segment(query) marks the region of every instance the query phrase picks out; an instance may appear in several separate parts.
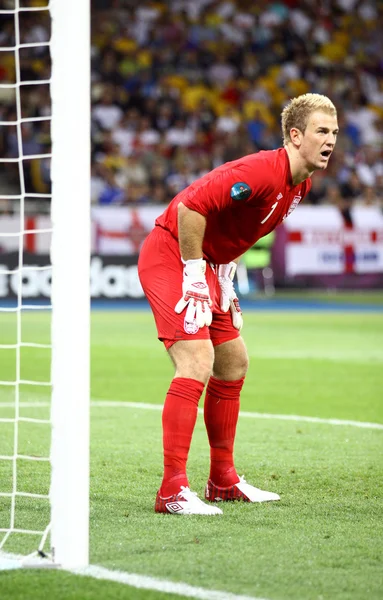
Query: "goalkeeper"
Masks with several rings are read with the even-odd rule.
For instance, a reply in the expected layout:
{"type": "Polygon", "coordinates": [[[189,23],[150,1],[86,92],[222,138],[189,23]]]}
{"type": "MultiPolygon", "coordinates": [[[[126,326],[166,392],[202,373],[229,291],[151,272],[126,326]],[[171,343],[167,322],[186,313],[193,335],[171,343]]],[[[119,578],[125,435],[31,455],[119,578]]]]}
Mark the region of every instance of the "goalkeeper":
{"type": "Polygon", "coordinates": [[[244,320],[232,282],[238,258],[260,238],[276,228],[291,213],[310,189],[312,172],[326,168],[335,145],[338,130],[336,109],[328,97],[317,94],[305,94],[290,101],[282,112],[283,147],[272,151],[262,151],[220,166],[190,185],[173,199],[145,241],[139,257],[139,277],[154,315],[159,338],[164,344],[175,367],[175,374],[166,396],[162,417],[164,461],[164,476],[155,503],[155,511],[176,514],[222,514],[221,508],[211,503],[219,501],[241,500],[255,502],[279,500],[277,493],[260,490],[239,477],[234,464],[233,451],[240,404],[240,395],[248,366],[248,356],[240,331],[244,320]],[[206,503],[190,490],[186,467],[199,401],[206,384],[204,418],[210,446],[210,472],[205,491],[206,503]]]}

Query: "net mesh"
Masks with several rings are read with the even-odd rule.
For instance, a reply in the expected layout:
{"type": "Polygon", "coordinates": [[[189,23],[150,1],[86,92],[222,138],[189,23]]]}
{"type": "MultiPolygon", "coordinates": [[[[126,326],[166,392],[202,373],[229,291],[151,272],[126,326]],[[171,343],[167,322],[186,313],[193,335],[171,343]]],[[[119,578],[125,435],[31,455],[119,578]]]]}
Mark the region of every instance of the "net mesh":
{"type": "Polygon", "coordinates": [[[50,62],[49,3],[44,0],[0,0],[0,13],[3,24],[3,34],[0,38],[0,58],[5,66],[0,75],[0,128],[1,133],[0,180],[4,182],[0,188],[0,280],[12,282],[14,290],[13,298],[0,298],[0,550],[28,554],[37,549],[42,553],[49,534],[50,430],[49,398],[50,394],[50,353],[49,314],[50,304],[36,299],[26,301],[31,273],[50,276],[51,265],[25,265],[26,248],[32,236],[51,235],[52,228],[36,226],[37,219],[29,219],[30,210],[43,205],[46,213],[50,201],[49,182],[41,192],[33,187],[33,173],[43,169],[48,172],[51,155],[49,141],[49,104],[50,62]],[[15,266],[8,265],[1,253],[2,248],[14,250],[15,266]],[[10,213],[19,223],[17,231],[9,230],[7,217],[10,213]],[[44,138],[44,143],[33,143],[39,138],[44,138]]]}

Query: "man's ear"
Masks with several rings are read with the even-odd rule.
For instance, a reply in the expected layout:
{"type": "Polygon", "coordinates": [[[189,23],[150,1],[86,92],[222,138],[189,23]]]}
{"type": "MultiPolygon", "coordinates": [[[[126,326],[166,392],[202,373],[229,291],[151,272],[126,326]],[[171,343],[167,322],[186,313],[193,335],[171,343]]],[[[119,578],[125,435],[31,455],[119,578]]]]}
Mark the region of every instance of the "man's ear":
{"type": "Polygon", "coordinates": [[[299,148],[302,142],[303,133],[298,129],[299,128],[294,127],[290,129],[290,138],[294,146],[298,147],[299,148]]]}

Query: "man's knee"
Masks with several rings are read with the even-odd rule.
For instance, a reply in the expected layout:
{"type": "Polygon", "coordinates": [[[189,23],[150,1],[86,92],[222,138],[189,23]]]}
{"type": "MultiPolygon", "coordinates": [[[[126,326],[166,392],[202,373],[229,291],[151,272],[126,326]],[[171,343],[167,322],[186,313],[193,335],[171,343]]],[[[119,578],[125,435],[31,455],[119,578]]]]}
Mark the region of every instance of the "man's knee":
{"type": "Polygon", "coordinates": [[[237,355],[235,360],[234,361],[234,365],[238,375],[235,379],[239,379],[246,376],[249,366],[249,360],[248,355],[246,351],[242,352],[237,355]]]}
{"type": "Polygon", "coordinates": [[[228,381],[241,379],[246,375],[249,365],[249,360],[246,348],[242,338],[237,338],[237,339],[218,346],[215,349],[215,359],[213,369],[213,374],[216,378],[228,381]]]}
{"type": "Polygon", "coordinates": [[[247,354],[240,354],[234,353],[229,361],[222,364],[214,364],[213,371],[214,376],[220,379],[227,380],[227,381],[240,379],[246,376],[248,369],[249,364],[247,354]]]}
{"type": "Polygon", "coordinates": [[[176,370],[175,377],[180,377],[191,378],[206,383],[212,372],[214,359],[214,351],[211,342],[207,340],[193,340],[189,341],[181,341],[174,344],[169,350],[169,354],[175,366],[176,370]]]}

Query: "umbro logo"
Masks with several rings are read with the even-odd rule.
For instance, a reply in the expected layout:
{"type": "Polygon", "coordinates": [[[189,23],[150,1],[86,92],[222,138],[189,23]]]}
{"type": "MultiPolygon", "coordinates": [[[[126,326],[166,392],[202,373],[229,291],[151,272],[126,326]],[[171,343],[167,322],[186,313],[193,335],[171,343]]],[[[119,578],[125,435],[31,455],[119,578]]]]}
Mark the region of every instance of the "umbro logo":
{"type": "Polygon", "coordinates": [[[202,289],[206,288],[206,284],[202,282],[196,282],[192,284],[193,286],[194,287],[198,289],[202,289]]]}
{"type": "Polygon", "coordinates": [[[183,509],[183,508],[179,503],[175,502],[170,502],[165,504],[166,508],[172,513],[177,513],[182,511],[183,509]]]}
{"type": "Polygon", "coordinates": [[[283,194],[281,193],[279,193],[276,198],[277,202],[278,201],[283,198],[283,194]]]}

